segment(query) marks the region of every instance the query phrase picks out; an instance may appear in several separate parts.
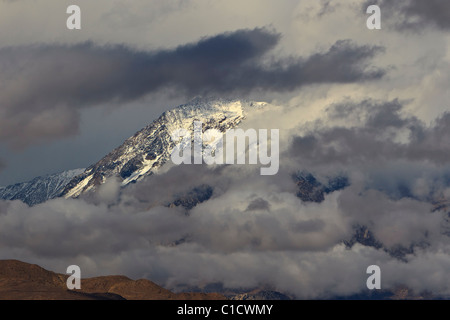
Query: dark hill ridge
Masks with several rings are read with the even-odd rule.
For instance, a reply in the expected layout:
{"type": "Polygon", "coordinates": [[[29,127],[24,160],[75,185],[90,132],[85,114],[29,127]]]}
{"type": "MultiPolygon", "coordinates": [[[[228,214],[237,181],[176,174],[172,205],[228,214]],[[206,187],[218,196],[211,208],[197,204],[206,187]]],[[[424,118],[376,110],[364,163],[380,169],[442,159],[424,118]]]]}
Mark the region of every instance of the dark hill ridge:
{"type": "MultiPolygon", "coordinates": [[[[66,286],[68,275],[56,273],[45,269],[37,265],[14,260],[0,260],[0,300],[227,300],[226,296],[219,293],[205,293],[197,292],[175,293],[160,286],[146,279],[133,280],[125,276],[117,275],[93,277],[81,280],[81,290],[68,290],[66,286]]],[[[366,291],[349,296],[342,297],[338,296],[328,297],[334,300],[348,299],[353,300],[386,300],[407,300],[442,299],[429,292],[415,293],[406,287],[400,285],[392,290],[381,290],[376,292],[366,291]]],[[[257,288],[248,292],[227,294],[230,300],[285,300],[294,298],[279,292],[257,288]]]]}
{"type": "Polygon", "coordinates": [[[69,275],[54,273],[34,264],[30,264],[16,260],[0,260],[0,300],[125,300],[221,300],[226,298],[222,295],[214,293],[174,293],[157,285],[150,281],[145,279],[133,280],[123,276],[105,276],[81,279],[81,290],[68,290],[66,286],[66,281],[69,275]]]}

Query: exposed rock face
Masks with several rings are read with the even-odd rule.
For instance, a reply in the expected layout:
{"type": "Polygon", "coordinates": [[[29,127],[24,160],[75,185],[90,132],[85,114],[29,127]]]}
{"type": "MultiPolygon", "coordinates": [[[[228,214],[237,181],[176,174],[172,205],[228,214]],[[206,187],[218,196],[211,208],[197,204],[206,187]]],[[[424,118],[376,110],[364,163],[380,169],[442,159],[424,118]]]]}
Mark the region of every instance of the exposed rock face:
{"type": "Polygon", "coordinates": [[[349,185],[349,181],[347,177],[343,176],[339,176],[328,178],[326,182],[321,182],[316,179],[313,175],[307,172],[300,172],[292,176],[298,187],[297,197],[306,202],[315,202],[320,203],[325,199],[325,195],[332,192],[343,189],[349,185]]]}
{"type": "Polygon", "coordinates": [[[292,300],[288,296],[282,293],[276,291],[268,290],[255,290],[247,293],[239,294],[238,294],[232,297],[231,296],[231,300],[292,300]]]}
{"type": "Polygon", "coordinates": [[[184,194],[176,195],[176,200],[168,206],[182,206],[188,211],[195,207],[197,204],[201,203],[210,199],[213,193],[213,188],[207,185],[201,185],[184,194]]]}

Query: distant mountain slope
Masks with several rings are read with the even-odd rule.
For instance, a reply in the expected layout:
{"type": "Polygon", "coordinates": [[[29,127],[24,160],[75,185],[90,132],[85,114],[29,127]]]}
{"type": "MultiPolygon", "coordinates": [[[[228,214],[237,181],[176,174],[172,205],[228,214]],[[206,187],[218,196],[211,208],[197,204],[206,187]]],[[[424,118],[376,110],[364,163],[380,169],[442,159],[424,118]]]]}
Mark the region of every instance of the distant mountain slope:
{"type": "Polygon", "coordinates": [[[70,181],[76,176],[82,173],[85,169],[75,169],[45,176],[37,177],[27,182],[19,183],[5,187],[0,188],[0,199],[7,200],[20,200],[31,206],[41,203],[59,196],[62,191],[69,181],[70,181]]]}
{"type": "Polygon", "coordinates": [[[327,181],[323,182],[318,181],[311,173],[305,171],[301,171],[293,175],[294,182],[295,182],[298,188],[297,197],[306,202],[317,202],[319,203],[325,200],[325,195],[345,188],[350,185],[349,179],[345,176],[340,176],[338,175],[327,179],[327,181]]]}
{"type": "Polygon", "coordinates": [[[168,161],[175,146],[170,134],[178,129],[192,130],[194,121],[201,121],[204,125],[204,129],[217,129],[222,132],[235,127],[245,118],[246,112],[264,105],[260,102],[247,102],[236,100],[231,101],[227,100],[195,100],[189,103],[163,113],[158,119],[129,138],[121,145],[95,164],[87,168],[85,172],[76,177],[67,185],[62,194],[66,197],[77,197],[83,193],[90,190],[103,183],[110,177],[118,177],[124,185],[137,181],[143,177],[152,174],[168,161]]]}

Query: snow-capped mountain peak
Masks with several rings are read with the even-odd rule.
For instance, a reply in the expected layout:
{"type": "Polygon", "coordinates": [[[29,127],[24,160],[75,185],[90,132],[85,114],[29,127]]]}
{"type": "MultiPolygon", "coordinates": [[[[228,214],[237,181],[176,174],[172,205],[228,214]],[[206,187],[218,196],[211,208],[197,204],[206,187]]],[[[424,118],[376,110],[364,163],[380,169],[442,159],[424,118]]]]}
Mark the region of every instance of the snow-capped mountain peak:
{"type": "Polygon", "coordinates": [[[204,125],[204,129],[216,129],[223,132],[238,125],[252,109],[264,107],[265,103],[236,100],[207,100],[195,99],[190,102],[165,112],[156,120],[129,138],[120,146],[93,165],[89,167],[81,174],[73,178],[67,185],[62,193],[65,198],[77,197],[83,193],[90,190],[103,183],[109,178],[115,176],[121,179],[123,186],[136,181],[155,172],[169,160],[175,145],[171,137],[171,133],[178,129],[192,130],[194,121],[201,121],[204,125]]]}

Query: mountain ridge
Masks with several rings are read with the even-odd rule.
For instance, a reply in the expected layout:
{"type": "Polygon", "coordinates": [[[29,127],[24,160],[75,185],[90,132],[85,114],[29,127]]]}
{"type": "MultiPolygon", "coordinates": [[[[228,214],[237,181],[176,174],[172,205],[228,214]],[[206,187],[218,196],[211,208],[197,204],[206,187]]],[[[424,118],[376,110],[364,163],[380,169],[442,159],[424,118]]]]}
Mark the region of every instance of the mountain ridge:
{"type": "Polygon", "coordinates": [[[67,184],[76,176],[82,173],[86,169],[76,169],[68,170],[58,173],[41,176],[36,177],[28,181],[18,183],[3,187],[0,187],[0,199],[7,200],[20,200],[29,205],[29,206],[33,206],[51,199],[58,197],[67,184]]]}

